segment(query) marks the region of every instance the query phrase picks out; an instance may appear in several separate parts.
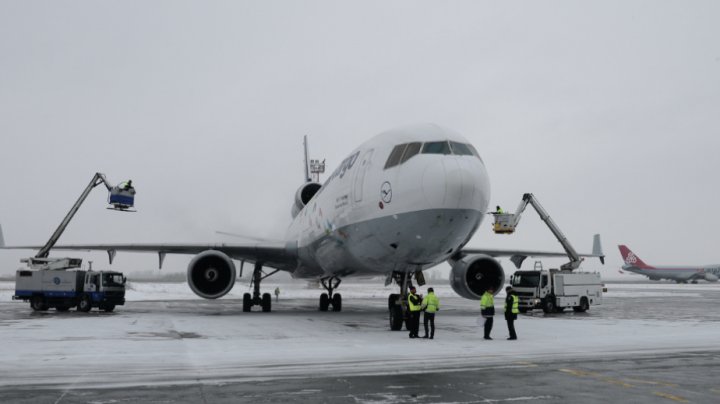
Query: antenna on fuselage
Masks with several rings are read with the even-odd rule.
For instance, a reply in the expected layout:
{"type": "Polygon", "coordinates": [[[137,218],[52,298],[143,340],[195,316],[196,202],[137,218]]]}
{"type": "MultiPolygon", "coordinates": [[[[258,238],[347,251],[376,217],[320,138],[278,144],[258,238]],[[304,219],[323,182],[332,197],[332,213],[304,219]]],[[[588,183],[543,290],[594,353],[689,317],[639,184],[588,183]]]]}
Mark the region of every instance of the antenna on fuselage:
{"type": "Polygon", "coordinates": [[[305,176],[305,182],[314,182],[319,183],[320,179],[319,180],[320,174],[325,173],[325,159],[321,161],[317,159],[309,159],[309,150],[307,138],[307,134],[304,137],[304,154],[305,176]]]}

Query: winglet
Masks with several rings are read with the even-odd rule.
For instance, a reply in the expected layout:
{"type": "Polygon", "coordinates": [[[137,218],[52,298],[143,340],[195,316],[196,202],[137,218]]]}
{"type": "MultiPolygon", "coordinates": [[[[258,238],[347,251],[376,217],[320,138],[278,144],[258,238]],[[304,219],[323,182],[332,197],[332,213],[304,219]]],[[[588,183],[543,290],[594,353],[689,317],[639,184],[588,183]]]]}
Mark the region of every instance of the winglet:
{"type": "Polygon", "coordinates": [[[605,257],[605,255],[602,249],[600,234],[595,234],[593,237],[593,241],[592,254],[598,256],[602,264],[604,265],[605,257]]]}
{"type": "Polygon", "coordinates": [[[5,247],[5,243],[2,230],[2,226],[0,223],[0,248],[1,248],[5,247]]]}

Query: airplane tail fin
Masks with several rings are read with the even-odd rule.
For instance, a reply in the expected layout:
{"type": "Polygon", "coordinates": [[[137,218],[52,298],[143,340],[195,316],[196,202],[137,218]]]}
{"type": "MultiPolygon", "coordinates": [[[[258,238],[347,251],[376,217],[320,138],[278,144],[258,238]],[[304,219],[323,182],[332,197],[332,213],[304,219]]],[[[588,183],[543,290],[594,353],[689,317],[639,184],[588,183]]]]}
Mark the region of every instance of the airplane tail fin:
{"type": "Polygon", "coordinates": [[[0,248],[1,248],[5,247],[5,243],[2,230],[2,226],[0,223],[0,248]]]}
{"type": "Polygon", "coordinates": [[[618,245],[622,257],[625,263],[625,264],[634,266],[641,269],[646,268],[653,268],[644,262],[636,255],[625,245],[618,245]]]}
{"type": "Polygon", "coordinates": [[[601,241],[600,238],[600,234],[595,234],[593,237],[593,241],[592,254],[598,256],[602,264],[604,264],[605,259],[605,255],[602,249],[601,241]]]}

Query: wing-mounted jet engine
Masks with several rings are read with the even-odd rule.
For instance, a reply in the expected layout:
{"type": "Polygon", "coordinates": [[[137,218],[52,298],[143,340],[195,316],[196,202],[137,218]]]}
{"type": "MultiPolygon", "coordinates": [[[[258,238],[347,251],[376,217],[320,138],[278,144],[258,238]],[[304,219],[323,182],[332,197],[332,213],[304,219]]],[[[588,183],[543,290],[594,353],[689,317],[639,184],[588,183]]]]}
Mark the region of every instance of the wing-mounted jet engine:
{"type": "Polygon", "coordinates": [[[208,299],[216,299],[223,296],[229,292],[235,284],[236,276],[236,270],[235,265],[231,258],[222,252],[214,250],[207,250],[194,257],[188,265],[187,274],[187,280],[190,287],[194,293],[201,297],[208,299]]]}
{"type": "Polygon", "coordinates": [[[306,205],[319,190],[321,188],[321,184],[314,182],[309,182],[302,185],[298,190],[295,195],[294,201],[293,205],[291,209],[291,214],[294,219],[298,214],[306,205]]]}
{"type": "Polygon", "coordinates": [[[487,289],[492,288],[496,295],[503,286],[505,282],[505,275],[501,266],[497,260],[487,255],[477,254],[463,256],[456,260],[451,260],[447,261],[451,264],[450,281],[450,285],[456,293],[464,298],[478,300],[487,289]]]}

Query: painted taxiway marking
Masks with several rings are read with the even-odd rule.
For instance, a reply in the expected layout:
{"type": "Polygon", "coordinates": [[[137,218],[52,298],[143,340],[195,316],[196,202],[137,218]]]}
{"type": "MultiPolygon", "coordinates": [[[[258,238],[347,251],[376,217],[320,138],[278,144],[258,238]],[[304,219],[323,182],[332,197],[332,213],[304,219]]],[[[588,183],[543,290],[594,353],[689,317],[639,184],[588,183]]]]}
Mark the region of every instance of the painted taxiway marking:
{"type": "Polygon", "coordinates": [[[626,381],[634,383],[641,384],[655,385],[667,387],[678,387],[678,385],[673,383],[657,381],[650,381],[635,379],[625,379],[626,381]]]}
{"type": "Polygon", "coordinates": [[[653,392],[653,394],[659,397],[665,398],[676,402],[686,403],[689,401],[686,399],[681,397],[666,393],[658,392],[653,392]]]}
{"type": "Polygon", "coordinates": [[[569,374],[578,377],[587,377],[602,381],[607,383],[624,387],[629,388],[633,388],[635,386],[622,380],[606,377],[601,375],[597,373],[586,371],[574,369],[566,369],[557,369],[561,372],[569,374]]]}

